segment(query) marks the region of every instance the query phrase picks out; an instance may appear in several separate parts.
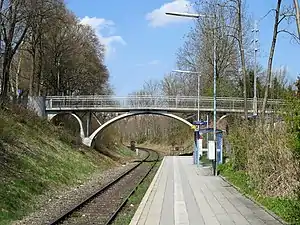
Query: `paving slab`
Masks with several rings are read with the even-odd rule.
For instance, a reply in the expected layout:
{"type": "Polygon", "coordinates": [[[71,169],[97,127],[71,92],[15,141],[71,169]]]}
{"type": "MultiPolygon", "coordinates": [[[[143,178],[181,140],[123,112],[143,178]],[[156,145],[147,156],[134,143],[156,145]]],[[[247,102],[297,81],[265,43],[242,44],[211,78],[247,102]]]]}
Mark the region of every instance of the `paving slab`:
{"type": "Polygon", "coordinates": [[[156,175],[148,189],[130,224],[131,225],[235,225],[263,225],[270,224],[277,225],[282,224],[263,209],[245,197],[223,180],[222,178],[213,176],[210,168],[198,167],[192,163],[193,159],[189,156],[167,156],[164,159],[156,175]]]}

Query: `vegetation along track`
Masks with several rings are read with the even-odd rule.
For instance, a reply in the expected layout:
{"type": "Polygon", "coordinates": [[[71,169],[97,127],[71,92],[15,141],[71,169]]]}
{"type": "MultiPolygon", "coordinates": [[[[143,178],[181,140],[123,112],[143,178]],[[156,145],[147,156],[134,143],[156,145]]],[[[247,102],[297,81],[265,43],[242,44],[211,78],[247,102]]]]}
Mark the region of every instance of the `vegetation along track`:
{"type": "Polygon", "coordinates": [[[60,216],[56,219],[51,222],[50,225],[63,224],[85,225],[94,224],[102,225],[107,225],[111,223],[130,197],[141,183],[148,175],[154,167],[156,163],[159,159],[159,154],[155,151],[149,149],[141,148],[139,149],[147,152],[147,156],[132,168],[121,175],[103,187],[80,203],[76,205],[67,212],[60,216]],[[145,162],[155,162],[151,164],[145,162]]]}

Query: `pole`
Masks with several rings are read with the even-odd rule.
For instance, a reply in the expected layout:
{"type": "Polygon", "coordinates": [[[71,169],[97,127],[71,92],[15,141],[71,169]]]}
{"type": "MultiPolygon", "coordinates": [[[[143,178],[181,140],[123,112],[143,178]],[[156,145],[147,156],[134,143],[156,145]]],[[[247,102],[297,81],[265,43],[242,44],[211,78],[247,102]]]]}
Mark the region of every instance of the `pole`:
{"type": "Polygon", "coordinates": [[[257,25],[257,21],[255,21],[254,26],[254,31],[253,29],[254,35],[254,67],[254,82],[253,99],[253,115],[256,116],[257,114],[257,50],[258,52],[257,43],[257,35],[256,35],[258,31],[257,25]]]}
{"type": "MultiPolygon", "coordinates": [[[[198,88],[197,86],[198,90],[197,93],[198,91],[198,100],[197,105],[198,103],[197,108],[197,121],[201,120],[200,119],[200,73],[196,74],[198,75],[198,83],[197,81],[198,85],[198,88]]],[[[197,127],[200,128],[200,125],[197,127]]]]}
{"type": "Polygon", "coordinates": [[[207,132],[206,136],[207,142],[207,150],[208,148],[208,140],[209,142],[208,138],[209,140],[209,135],[208,131],[209,127],[209,116],[207,113],[207,120],[206,118],[207,124],[207,132]]]}
{"type": "Polygon", "coordinates": [[[60,94],[60,59],[58,59],[58,65],[57,70],[58,68],[57,75],[57,92],[59,96],[60,94]]]}
{"type": "MultiPolygon", "coordinates": [[[[196,74],[198,75],[198,88],[197,86],[198,90],[198,100],[197,105],[198,103],[197,108],[197,120],[199,123],[200,117],[200,73],[196,74]]],[[[199,136],[200,128],[200,124],[198,125],[197,140],[197,167],[199,167],[199,136]]]]}
{"type": "Polygon", "coordinates": [[[214,71],[213,78],[213,87],[214,109],[213,127],[214,145],[215,154],[214,171],[214,175],[217,176],[217,154],[216,137],[216,99],[216,83],[217,75],[216,55],[216,39],[215,35],[216,31],[216,14],[214,17],[213,40],[213,73],[214,71]]]}
{"type": "Polygon", "coordinates": [[[296,12],[296,19],[298,31],[298,36],[300,40],[300,12],[298,0],[294,0],[294,4],[296,12]]]}

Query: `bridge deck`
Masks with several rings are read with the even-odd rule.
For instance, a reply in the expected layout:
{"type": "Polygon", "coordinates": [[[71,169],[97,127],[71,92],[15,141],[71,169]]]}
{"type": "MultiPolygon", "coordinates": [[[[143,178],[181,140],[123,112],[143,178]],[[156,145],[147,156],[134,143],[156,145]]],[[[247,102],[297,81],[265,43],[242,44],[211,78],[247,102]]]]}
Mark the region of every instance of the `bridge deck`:
{"type": "MultiPolygon", "coordinates": [[[[214,99],[210,97],[201,96],[200,98],[193,96],[129,96],[125,97],[119,96],[47,96],[45,101],[46,111],[84,111],[117,112],[140,111],[157,111],[180,112],[196,112],[198,109],[198,100],[199,102],[199,110],[205,112],[212,112],[214,99]]],[[[244,111],[244,98],[239,98],[217,97],[216,108],[218,112],[233,112],[240,113],[244,111]]],[[[275,108],[283,104],[281,100],[268,100],[267,111],[273,112],[275,108]]],[[[247,99],[247,107],[249,112],[253,110],[253,99],[247,99]]],[[[259,110],[262,105],[262,99],[258,99],[257,105],[259,110]]]]}
{"type": "Polygon", "coordinates": [[[165,157],[163,162],[141,203],[130,224],[131,225],[169,225],[173,224],[188,225],[199,225],[203,224],[212,225],[223,225],[236,224],[241,225],[282,224],[273,217],[251,201],[244,197],[232,187],[230,186],[219,177],[211,176],[211,170],[204,168],[198,168],[192,164],[192,157],[165,157]]]}
{"type": "MultiPolygon", "coordinates": [[[[142,107],[138,108],[138,107],[134,108],[126,107],[103,107],[99,106],[97,107],[58,107],[46,108],[47,113],[48,112],[72,112],[76,111],[78,112],[82,111],[84,112],[88,111],[97,112],[147,112],[165,112],[184,113],[189,113],[196,112],[199,110],[196,108],[169,108],[142,107]]],[[[217,112],[240,113],[244,112],[244,110],[242,109],[216,108],[217,112]]],[[[213,111],[213,107],[207,107],[205,108],[200,108],[199,111],[202,112],[211,112],[213,111]]],[[[254,112],[252,111],[254,110],[250,109],[248,111],[249,113],[254,112]]]]}

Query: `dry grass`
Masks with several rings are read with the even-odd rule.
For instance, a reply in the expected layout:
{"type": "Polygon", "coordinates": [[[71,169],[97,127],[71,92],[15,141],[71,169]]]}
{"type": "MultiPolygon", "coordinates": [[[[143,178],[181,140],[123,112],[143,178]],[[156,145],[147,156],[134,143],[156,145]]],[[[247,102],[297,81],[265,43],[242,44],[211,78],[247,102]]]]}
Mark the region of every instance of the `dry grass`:
{"type": "Polygon", "coordinates": [[[299,187],[298,177],[300,173],[299,169],[299,165],[292,152],[290,142],[291,138],[285,129],[273,128],[275,127],[263,128],[260,126],[255,127],[247,124],[243,124],[235,127],[229,137],[233,147],[232,157],[234,166],[237,169],[246,171],[250,178],[250,182],[249,185],[253,185],[261,194],[272,197],[291,197],[295,194],[295,190],[299,187]]]}

